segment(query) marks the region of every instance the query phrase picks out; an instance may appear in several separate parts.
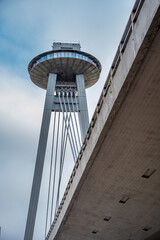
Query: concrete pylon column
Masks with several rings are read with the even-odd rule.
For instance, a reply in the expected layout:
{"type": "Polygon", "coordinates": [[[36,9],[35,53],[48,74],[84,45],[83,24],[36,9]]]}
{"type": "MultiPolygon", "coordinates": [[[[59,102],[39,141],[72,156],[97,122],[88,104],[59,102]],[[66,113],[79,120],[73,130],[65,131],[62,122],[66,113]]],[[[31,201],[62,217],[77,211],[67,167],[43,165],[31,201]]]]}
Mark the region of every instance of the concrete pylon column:
{"type": "Polygon", "coordinates": [[[54,100],[54,93],[56,82],[57,75],[55,74],[51,74],[50,72],[48,79],[47,89],[45,102],[43,115],[41,128],[39,141],[37,155],[35,168],[32,186],[31,196],[30,198],[29,209],[27,218],[27,222],[25,232],[24,240],[32,240],[33,236],[34,229],[38,202],[40,189],[43,170],[47,141],[51,115],[53,102],[54,100]]]}
{"type": "Polygon", "coordinates": [[[85,87],[84,78],[83,74],[79,75],[76,75],[76,84],[78,93],[79,111],[80,109],[79,115],[80,123],[81,133],[82,141],[83,141],[86,135],[87,129],[88,131],[89,124],[89,120],[88,111],[86,95],[85,87]]]}

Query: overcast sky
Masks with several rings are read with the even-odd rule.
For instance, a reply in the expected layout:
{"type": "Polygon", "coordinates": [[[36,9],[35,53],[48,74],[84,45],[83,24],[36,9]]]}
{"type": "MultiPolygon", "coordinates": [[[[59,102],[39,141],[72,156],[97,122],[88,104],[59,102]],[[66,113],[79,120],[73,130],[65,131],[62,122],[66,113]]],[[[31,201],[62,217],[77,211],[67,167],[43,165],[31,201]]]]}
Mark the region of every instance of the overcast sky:
{"type": "MultiPolygon", "coordinates": [[[[94,86],[87,90],[87,94],[89,113],[90,118],[91,118],[110,68],[122,35],[126,25],[135,0],[0,0],[0,106],[0,225],[2,229],[1,239],[6,240],[23,240],[29,201],[35,161],[45,95],[45,91],[34,85],[30,80],[27,68],[31,59],[42,52],[51,50],[52,41],[71,42],[80,42],[82,51],[86,51],[98,58],[102,65],[102,71],[100,79],[94,86]]],[[[34,239],[40,240],[44,240],[44,230],[47,188],[48,177],[47,159],[46,159],[37,217],[35,230],[34,239]]],[[[68,176],[73,167],[73,162],[67,161],[66,176],[68,176]]]]}

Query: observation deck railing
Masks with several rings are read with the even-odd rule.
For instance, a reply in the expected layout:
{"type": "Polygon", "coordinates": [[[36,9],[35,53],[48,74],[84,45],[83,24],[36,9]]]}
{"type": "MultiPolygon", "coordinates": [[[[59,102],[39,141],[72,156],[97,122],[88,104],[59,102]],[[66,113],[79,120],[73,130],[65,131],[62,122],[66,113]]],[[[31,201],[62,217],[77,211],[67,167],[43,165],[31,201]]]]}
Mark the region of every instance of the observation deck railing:
{"type": "Polygon", "coordinates": [[[33,65],[33,67],[37,65],[37,64],[46,60],[58,58],[67,58],[65,57],[69,58],[68,57],[80,59],[87,61],[95,65],[96,67],[96,63],[91,59],[87,56],[81,53],[72,52],[66,51],[65,52],[59,51],[61,52],[56,52],[49,54],[47,54],[41,57],[37,60],[36,61],[33,65]]]}

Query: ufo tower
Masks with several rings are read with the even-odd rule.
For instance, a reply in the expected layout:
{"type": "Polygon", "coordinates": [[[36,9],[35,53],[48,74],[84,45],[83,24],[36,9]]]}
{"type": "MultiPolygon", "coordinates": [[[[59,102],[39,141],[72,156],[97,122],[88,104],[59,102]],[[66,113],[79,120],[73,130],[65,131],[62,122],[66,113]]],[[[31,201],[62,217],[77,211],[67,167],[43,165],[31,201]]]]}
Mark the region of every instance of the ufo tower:
{"type": "MultiPolygon", "coordinates": [[[[51,51],[45,52],[33,58],[29,64],[28,69],[32,82],[39,87],[46,90],[46,95],[43,114],[36,160],[35,168],[30,199],[28,214],[25,232],[24,240],[33,240],[33,235],[35,222],[40,189],[43,169],[47,143],[51,114],[54,113],[53,139],[55,134],[55,148],[52,148],[52,156],[54,153],[55,163],[57,160],[58,143],[61,142],[59,157],[60,159],[60,172],[59,176],[62,174],[62,165],[63,167],[67,138],[70,145],[74,161],[76,161],[78,154],[86,134],[89,124],[88,110],[87,106],[86,93],[85,89],[90,87],[98,81],[101,70],[101,63],[93,56],[80,50],[80,44],[74,43],[66,43],[54,42],[51,51]],[[55,117],[57,113],[59,117],[55,117]],[[60,121],[60,113],[62,117],[60,121]],[[56,139],[60,136],[59,140],[56,139]]],[[[59,185],[61,180],[59,177],[59,185]]],[[[55,173],[54,175],[54,181],[55,179],[55,173]]]]}

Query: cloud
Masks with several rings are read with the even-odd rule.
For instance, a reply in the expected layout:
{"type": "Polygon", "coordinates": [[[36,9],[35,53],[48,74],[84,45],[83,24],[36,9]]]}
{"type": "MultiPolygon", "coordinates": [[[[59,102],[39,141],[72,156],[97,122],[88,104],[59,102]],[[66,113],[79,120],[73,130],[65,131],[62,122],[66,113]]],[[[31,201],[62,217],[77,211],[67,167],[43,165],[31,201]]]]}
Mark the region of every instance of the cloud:
{"type": "Polygon", "coordinates": [[[1,164],[0,171],[0,191],[1,189],[0,200],[1,203],[0,208],[0,220],[2,228],[2,233],[5,232],[5,238],[12,239],[9,235],[15,236],[17,231],[17,240],[22,238],[24,232],[25,220],[27,211],[32,179],[37,145],[37,137],[39,133],[39,129],[42,112],[42,105],[43,107],[41,96],[34,91],[30,92],[30,88],[22,87],[25,80],[16,75],[8,69],[2,67],[0,68],[1,76],[0,101],[0,160],[1,164]]]}
{"type": "MultiPolygon", "coordinates": [[[[28,1],[15,0],[5,1],[1,1],[0,16],[0,30],[1,34],[0,41],[1,46],[0,51],[0,76],[1,80],[0,91],[0,193],[0,224],[2,227],[2,238],[4,235],[4,240],[19,240],[23,239],[33,174],[43,109],[45,92],[33,85],[29,78],[27,71],[27,66],[29,62],[33,57],[41,52],[51,49],[52,40],[64,41],[80,41],[83,51],[87,51],[97,57],[102,64],[103,69],[100,80],[91,88],[87,90],[87,95],[90,119],[93,113],[117,48],[123,31],[129,17],[130,11],[134,1],[123,0],[123,2],[115,0],[111,1],[102,0],[100,5],[98,0],[70,0],[66,1],[62,0],[26,0],[28,1]]],[[[49,153],[47,153],[44,169],[44,180],[43,178],[35,232],[35,239],[43,239],[44,235],[44,225],[46,205],[46,200],[48,180],[49,153]]],[[[64,188],[73,166],[72,160],[68,157],[65,163],[65,175],[63,181],[64,188]]]]}

